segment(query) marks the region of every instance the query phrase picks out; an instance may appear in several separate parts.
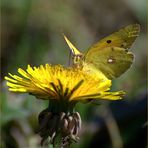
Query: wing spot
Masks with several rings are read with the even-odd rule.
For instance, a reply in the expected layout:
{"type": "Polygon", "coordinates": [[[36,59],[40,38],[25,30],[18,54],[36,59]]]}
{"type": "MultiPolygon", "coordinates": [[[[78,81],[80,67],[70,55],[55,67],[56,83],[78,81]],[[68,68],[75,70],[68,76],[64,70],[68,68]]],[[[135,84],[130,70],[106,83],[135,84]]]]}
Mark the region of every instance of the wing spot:
{"type": "Polygon", "coordinates": [[[121,46],[122,47],[126,48],[127,46],[127,42],[126,41],[122,43],[121,46]]]}
{"type": "Polygon", "coordinates": [[[113,41],[110,40],[105,41],[109,44],[113,41]]]}
{"type": "Polygon", "coordinates": [[[109,57],[107,61],[107,63],[113,64],[113,62],[114,64],[116,60],[112,57],[109,57]]]}

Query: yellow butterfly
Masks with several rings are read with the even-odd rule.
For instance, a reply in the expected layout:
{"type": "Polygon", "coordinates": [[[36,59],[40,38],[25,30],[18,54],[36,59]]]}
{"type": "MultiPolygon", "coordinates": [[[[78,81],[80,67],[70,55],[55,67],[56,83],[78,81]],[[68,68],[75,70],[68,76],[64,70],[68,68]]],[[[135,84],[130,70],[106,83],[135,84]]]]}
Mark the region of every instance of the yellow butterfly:
{"type": "Polygon", "coordinates": [[[90,47],[88,50],[83,53],[82,53],[70,42],[68,38],[64,35],[65,40],[67,43],[72,53],[73,57],[73,62],[74,66],[81,67],[85,70],[92,72],[98,72],[96,71],[103,73],[107,78],[112,79],[118,77],[128,69],[131,65],[133,62],[134,56],[131,51],[130,53],[128,50],[131,46],[139,34],[140,30],[140,25],[138,24],[132,24],[106,37],[90,47]]]}

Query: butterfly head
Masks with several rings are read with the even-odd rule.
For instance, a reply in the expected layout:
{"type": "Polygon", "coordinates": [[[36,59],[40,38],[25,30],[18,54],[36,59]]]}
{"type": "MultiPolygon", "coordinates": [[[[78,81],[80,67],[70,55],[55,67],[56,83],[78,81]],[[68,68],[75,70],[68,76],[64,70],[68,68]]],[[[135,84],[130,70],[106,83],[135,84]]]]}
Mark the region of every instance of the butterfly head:
{"type": "Polygon", "coordinates": [[[73,66],[79,67],[78,68],[82,66],[82,54],[78,54],[74,55],[73,53],[72,57],[73,61],[73,66]]]}

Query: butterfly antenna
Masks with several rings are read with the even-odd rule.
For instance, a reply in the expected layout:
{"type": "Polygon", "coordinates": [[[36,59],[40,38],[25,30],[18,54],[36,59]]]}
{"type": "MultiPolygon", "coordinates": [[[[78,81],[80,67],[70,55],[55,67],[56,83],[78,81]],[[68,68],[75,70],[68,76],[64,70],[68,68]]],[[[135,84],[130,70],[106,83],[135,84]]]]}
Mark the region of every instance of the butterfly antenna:
{"type": "Polygon", "coordinates": [[[71,49],[69,53],[68,66],[71,66],[71,60],[72,56],[72,52],[71,49]]]}

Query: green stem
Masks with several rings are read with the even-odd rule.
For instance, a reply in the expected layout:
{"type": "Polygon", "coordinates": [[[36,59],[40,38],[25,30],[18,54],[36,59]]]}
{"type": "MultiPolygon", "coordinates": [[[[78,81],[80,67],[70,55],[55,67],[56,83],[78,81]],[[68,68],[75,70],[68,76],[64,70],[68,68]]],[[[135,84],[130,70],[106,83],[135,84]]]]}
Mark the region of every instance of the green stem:
{"type": "Polygon", "coordinates": [[[73,112],[75,104],[75,102],[70,102],[66,100],[61,100],[63,99],[59,100],[49,100],[49,103],[48,108],[50,112],[57,113],[63,112],[68,113],[69,112],[73,112]]]}
{"type": "Polygon", "coordinates": [[[51,144],[49,144],[49,148],[53,148],[53,145],[51,144]]]}
{"type": "Polygon", "coordinates": [[[59,135],[58,133],[54,139],[53,144],[53,148],[62,148],[62,138],[60,132],[59,135]]]}

